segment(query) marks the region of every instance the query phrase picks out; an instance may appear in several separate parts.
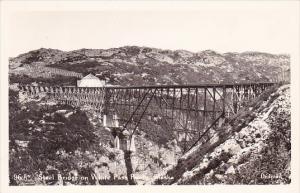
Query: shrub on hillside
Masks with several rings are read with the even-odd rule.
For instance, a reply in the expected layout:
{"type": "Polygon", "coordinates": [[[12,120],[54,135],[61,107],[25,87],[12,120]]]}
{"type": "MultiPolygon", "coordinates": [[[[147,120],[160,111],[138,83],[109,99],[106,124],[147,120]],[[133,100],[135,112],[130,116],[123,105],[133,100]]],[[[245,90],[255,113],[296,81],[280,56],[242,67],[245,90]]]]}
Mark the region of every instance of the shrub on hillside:
{"type": "MultiPolygon", "coordinates": [[[[15,185],[23,181],[14,179],[14,175],[25,175],[36,176],[40,173],[46,174],[46,171],[51,167],[58,171],[59,173],[67,175],[69,171],[74,170],[81,171],[82,167],[78,162],[89,163],[91,158],[84,155],[86,151],[94,151],[99,153],[98,139],[94,133],[94,129],[85,113],[79,110],[75,110],[71,107],[66,105],[57,105],[46,108],[29,103],[20,105],[17,100],[17,93],[10,91],[10,97],[9,136],[9,166],[11,185],[15,185]],[[66,116],[58,110],[65,110],[74,114],[66,116]],[[79,155],[76,155],[76,151],[83,152],[79,155]]],[[[39,182],[32,180],[23,180],[24,183],[31,183],[36,184],[39,182]]]]}

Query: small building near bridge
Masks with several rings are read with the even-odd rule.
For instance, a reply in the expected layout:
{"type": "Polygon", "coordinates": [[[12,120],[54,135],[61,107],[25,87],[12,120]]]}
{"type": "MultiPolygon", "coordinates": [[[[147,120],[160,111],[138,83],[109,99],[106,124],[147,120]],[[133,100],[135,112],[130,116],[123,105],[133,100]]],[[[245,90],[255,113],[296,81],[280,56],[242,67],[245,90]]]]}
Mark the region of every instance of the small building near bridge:
{"type": "Polygon", "coordinates": [[[106,83],[105,80],[101,80],[97,77],[92,74],[88,74],[88,75],[84,77],[80,80],[77,80],[77,86],[80,87],[104,87],[106,83]]]}

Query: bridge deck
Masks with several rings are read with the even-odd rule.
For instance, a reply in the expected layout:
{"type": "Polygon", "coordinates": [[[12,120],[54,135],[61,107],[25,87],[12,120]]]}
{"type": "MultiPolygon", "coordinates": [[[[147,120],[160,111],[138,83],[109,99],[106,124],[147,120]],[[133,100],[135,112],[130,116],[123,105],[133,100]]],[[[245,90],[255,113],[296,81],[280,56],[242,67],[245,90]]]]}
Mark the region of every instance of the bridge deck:
{"type": "MultiPolygon", "coordinates": [[[[252,83],[246,82],[244,83],[225,83],[221,84],[217,83],[196,84],[175,85],[154,85],[136,86],[112,86],[106,87],[104,88],[111,89],[146,89],[165,88],[225,88],[232,88],[236,86],[243,86],[262,85],[272,85],[276,83],[270,82],[262,82],[252,83]]],[[[91,88],[97,88],[95,87],[88,87],[91,88]]]]}

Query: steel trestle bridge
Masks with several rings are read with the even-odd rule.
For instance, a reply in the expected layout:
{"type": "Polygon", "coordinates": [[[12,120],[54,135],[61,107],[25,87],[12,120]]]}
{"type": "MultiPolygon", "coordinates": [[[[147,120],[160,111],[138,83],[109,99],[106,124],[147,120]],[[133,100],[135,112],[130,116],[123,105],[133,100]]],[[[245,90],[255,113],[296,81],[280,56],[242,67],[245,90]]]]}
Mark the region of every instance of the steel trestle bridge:
{"type": "MultiPolygon", "coordinates": [[[[143,127],[158,127],[170,131],[186,151],[196,144],[205,142],[213,135],[213,131],[221,125],[226,119],[235,114],[247,103],[258,96],[267,89],[278,83],[266,82],[258,83],[219,84],[180,85],[165,85],[143,86],[125,86],[99,87],[95,88],[49,86],[41,86],[19,85],[20,92],[25,93],[30,96],[44,95],[50,100],[55,100],[61,103],[79,107],[88,106],[105,117],[114,117],[117,115],[121,130],[129,130],[132,136],[138,129],[146,129],[143,127]]],[[[158,134],[162,130],[157,130],[158,134]]]]}

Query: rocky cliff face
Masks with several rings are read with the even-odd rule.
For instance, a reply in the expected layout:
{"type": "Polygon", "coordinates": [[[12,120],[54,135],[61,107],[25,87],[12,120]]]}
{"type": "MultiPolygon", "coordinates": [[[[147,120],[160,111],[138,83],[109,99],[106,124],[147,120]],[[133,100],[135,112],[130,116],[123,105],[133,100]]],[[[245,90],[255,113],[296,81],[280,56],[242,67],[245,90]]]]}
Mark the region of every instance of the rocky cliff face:
{"type": "Polygon", "coordinates": [[[105,50],[101,49],[84,49],[66,52],[58,50],[44,48],[23,54],[10,60],[10,73],[26,74],[28,77],[34,72],[28,73],[28,66],[34,66],[47,67],[54,71],[53,68],[61,69],[75,72],[85,74],[92,72],[100,77],[107,79],[113,84],[126,85],[145,85],[168,84],[218,83],[219,82],[236,82],[259,81],[274,81],[280,78],[283,72],[289,70],[290,58],[288,55],[276,55],[265,53],[254,52],[234,53],[227,53],[221,54],[211,50],[204,51],[195,53],[183,50],[165,50],[153,48],[132,46],[114,48],[105,50]]]}
{"type": "Polygon", "coordinates": [[[218,184],[222,183],[231,184],[285,184],[290,183],[291,177],[290,163],[291,157],[291,147],[290,106],[290,91],[289,84],[264,94],[260,97],[251,105],[243,110],[226,125],[219,129],[216,134],[208,143],[196,146],[180,158],[176,166],[160,175],[169,177],[164,180],[157,179],[154,183],[161,184],[218,184]]]}

